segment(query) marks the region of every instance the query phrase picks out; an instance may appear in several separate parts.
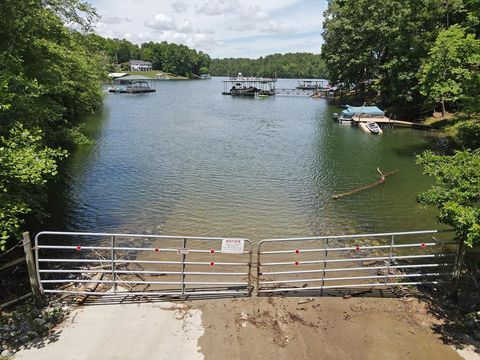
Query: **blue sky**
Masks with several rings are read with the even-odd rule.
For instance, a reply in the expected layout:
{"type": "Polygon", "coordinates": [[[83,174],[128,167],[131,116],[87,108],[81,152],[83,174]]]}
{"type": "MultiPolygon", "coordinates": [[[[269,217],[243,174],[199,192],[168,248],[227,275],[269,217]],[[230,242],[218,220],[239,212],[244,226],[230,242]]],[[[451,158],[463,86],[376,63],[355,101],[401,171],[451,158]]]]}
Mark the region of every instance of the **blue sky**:
{"type": "Polygon", "coordinates": [[[280,53],[306,51],[316,53],[320,53],[323,12],[327,5],[327,0],[155,0],[90,0],[102,18],[96,25],[95,31],[103,36],[110,37],[125,38],[135,43],[150,41],[166,41],[184,44],[208,53],[213,57],[246,57],[255,58],[273,53],[280,53]]]}

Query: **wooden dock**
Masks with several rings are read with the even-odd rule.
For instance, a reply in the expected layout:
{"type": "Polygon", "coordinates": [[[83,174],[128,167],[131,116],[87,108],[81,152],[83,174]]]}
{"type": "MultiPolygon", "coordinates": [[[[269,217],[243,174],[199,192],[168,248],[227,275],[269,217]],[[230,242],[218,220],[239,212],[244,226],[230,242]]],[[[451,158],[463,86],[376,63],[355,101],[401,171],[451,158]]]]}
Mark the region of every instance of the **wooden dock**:
{"type": "Polygon", "coordinates": [[[423,124],[391,119],[387,117],[371,117],[373,118],[353,116],[351,121],[356,124],[360,123],[369,122],[375,122],[380,125],[388,125],[404,127],[408,127],[416,129],[430,130],[433,129],[431,126],[423,124]]]}
{"type": "Polygon", "coordinates": [[[278,96],[291,96],[308,97],[312,96],[314,94],[315,90],[311,90],[299,89],[293,88],[295,89],[276,89],[275,91],[275,95],[278,96]]]}

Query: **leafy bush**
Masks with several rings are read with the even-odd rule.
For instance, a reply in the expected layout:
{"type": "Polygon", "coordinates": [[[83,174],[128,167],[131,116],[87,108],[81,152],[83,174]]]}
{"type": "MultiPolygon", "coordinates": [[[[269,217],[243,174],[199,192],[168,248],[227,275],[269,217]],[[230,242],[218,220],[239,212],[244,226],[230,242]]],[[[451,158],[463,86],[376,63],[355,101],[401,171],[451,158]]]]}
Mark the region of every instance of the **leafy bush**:
{"type": "Polygon", "coordinates": [[[480,122],[476,121],[471,121],[461,124],[458,128],[457,139],[460,144],[464,149],[468,149],[473,150],[480,148],[480,122]]]}

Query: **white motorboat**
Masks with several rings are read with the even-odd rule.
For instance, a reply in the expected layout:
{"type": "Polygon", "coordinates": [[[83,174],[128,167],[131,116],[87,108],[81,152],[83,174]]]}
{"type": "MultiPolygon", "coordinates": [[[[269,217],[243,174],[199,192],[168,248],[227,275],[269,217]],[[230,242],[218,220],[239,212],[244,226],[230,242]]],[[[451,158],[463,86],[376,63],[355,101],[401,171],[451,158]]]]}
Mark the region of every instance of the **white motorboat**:
{"type": "Polygon", "coordinates": [[[382,129],[379,127],[377,123],[373,122],[360,122],[359,125],[363,131],[373,134],[378,135],[383,133],[382,129]]]}

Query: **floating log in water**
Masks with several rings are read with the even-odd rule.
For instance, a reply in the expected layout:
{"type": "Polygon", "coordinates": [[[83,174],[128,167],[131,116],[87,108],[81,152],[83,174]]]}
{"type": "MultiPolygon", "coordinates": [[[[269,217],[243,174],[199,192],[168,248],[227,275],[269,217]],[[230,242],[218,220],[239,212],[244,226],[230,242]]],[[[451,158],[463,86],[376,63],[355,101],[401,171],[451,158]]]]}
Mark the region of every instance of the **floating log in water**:
{"type": "Polygon", "coordinates": [[[373,183],[353,190],[348,192],[335,195],[332,198],[335,200],[366,190],[377,186],[385,182],[386,178],[391,175],[395,174],[398,170],[385,174],[382,173],[378,167],[377,170],[378,171],[380,175],[380,179],[373,183]]]}

